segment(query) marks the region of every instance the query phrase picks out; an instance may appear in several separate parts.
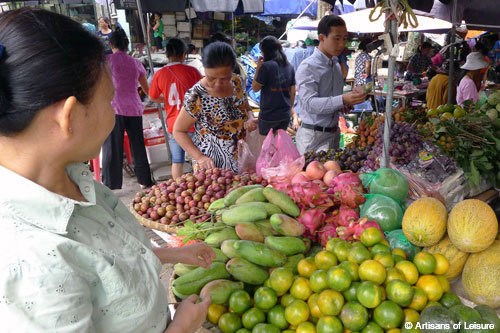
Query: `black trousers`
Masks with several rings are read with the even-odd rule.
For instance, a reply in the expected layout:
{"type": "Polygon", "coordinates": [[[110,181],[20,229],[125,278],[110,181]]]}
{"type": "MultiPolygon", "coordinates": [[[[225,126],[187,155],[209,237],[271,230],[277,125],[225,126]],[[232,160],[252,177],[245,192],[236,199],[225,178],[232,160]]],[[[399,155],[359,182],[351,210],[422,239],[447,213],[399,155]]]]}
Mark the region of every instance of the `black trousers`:
{"type": "Polygon", "coordinates": [[[146,153],[144,141],[143,130],[142,117],[136,117],[115,115],[115,125],[113,130],[109,136],[105,141],[102,148],[102,154],[103,158],[102,165],[102,183],[111,189],[121,189],[123,178],[123,150],[124,132],[126,129],[129,139],[130,145],[135,171],[139,184],[149,186],[153,184],[151,177],[151,173],[146,153]]]}

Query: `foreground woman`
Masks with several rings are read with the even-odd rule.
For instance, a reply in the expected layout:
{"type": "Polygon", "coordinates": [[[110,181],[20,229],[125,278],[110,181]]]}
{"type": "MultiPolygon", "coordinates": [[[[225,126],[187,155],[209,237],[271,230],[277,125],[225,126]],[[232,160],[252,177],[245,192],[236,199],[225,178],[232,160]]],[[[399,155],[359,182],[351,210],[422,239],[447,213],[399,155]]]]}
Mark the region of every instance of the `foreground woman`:
{"type": "Polygon", "coordinates": [[[113,128],[115,116],[111,103],[114,91],[102,43],[70,18],[44,10],[24,8],[0,14],[0,219],[2,226],[0,237],[0,332],[194,332],[205,320],[210,296],[197,303],[198,297],[192,296],[182,302],[170,324],[167,296],[159,277],[163,262],[180,262],[208,267],[215,255],[207,245],[197,245],[177,249],[151,248],[150,241],[128,210],[108,188],[94,181],[84,162],[97,156],[102,144],[113,128]]]}

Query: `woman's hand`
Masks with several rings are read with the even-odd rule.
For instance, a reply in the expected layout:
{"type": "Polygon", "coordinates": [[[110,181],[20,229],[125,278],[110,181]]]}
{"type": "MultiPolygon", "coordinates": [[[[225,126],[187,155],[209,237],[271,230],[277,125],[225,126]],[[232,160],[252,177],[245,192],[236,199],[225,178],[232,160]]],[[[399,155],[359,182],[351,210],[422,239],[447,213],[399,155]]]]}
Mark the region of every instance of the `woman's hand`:
{"type": "Polygon", "coordinates": [[[296,131],[297,131],[300,125],[301,121],[301,120],[298,116],[298,115],[294,113],[292,117],[292,128],[296,131]]]}
{"type": "Polygon", "coordinates": [[[196,159],[196,161],[200,167],[200,168],[209,169],[215,168],[215,166],[214,161],[210,158],[204,155],[200,158],[196,159]]]}
{"type": "Polygon", "coordinates": [[[173,320],[170,324],[165,333],[193,333],[197,331],[206,320],[208,309],[211,303],[211,299],[210,295],[204,295],[200,303],[196,303],[200,298],[196,295],[191,295],[183,301],[177,309],[173,320]]]}
{"type": "Polygon", "coordinates": [[[200,266],[204,268],[209,268],[212,263],[212,260],[215,259],[216,255],[212,248],[207,245],[203,243],[197,243],[178,248],[177,258],[178,262],[185,264],[190,265],[200,266]]]}
{"type": "Polygon", "coordinates": [[[258,127],[258,120],[256,119],[251,119],[244,123],[244,129],[250,132],[255,131],[258,127]]]}
{"type": "Polygon", "coordinates": [[[258,67],[259,69],[264,61],[264,59],[261,55],[258,59],[257,64],[257,69],[258,67]]]}

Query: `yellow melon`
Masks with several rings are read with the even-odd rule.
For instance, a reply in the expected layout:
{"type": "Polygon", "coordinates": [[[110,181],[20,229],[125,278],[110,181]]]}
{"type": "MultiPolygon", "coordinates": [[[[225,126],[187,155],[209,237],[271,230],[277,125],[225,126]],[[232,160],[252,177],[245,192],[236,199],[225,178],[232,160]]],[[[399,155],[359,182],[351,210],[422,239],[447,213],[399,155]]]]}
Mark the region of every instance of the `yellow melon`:
{"type": "Polygon", "coordinates": [[[469,199],[462,201],[453,207],[448,219],[448,224],[447,229],[450,240],[456,247],[462,251],[473,253],[484,250],[490,246],[494,241],[498,231],[498,222],[495,214],[493,210],[489,205],[482,201],[474,199],[469,199]]]}
{"type": "Polygon", "coordinates": [[[464,267],[462,274],[462,286],[468,298],[477,304],[484,304],[494,308],[500,307],[500,240],[495,240],[491,246],[485,250],[480,252],[471,254],[468,259],[464,267]]]}
{"type": "Polygon", "coordinates": [[[446,231],[447,215],[446,207],[437,199],[429,197],[425,197],[415,201],[409,206],[404,214],[402,224],[403,233],[410,242],[418,246],[431,246],[437,243],[442,238],[446,231]]]}
{"type": "Polygon", "coordinates": [[[450,265],[449,270],[443,275],[450,280],[454,279],[460,275],[469,255],[467,252],[461,251],[452,244],[448,236],[446,234],[438,243],[430,247],[426,247],[424,251],[434,254],[438,253],[446,257],[450,265]]]}

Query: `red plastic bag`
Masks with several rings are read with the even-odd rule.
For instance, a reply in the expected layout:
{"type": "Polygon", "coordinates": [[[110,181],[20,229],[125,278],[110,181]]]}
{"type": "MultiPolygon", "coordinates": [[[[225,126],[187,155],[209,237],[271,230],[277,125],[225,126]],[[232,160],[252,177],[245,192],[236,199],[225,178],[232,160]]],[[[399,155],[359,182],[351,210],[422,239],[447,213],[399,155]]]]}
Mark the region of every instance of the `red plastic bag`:
{"type": "Polygon", "coordinates": [[[256,167],[256,163],[259,156],[261,150],[260,139],[260,135],[258,131],[247,132],[245,140],[238,140],[238,173],[240,174],[246,171],[254,171],[256,167]]]}
{"type": "Polygon", "coordinates": [[[276,136],[274,136],[273,131],[270,131],[264,142],[256,164],[256,171],[259,176],[262,176],[267,179],[274,177],[283,177],[287,178],[292,177],[303,169],[305,162],[304,157],[300,155],[293,141],[290,136],[286,131],[279,129],[276,136]]]}

